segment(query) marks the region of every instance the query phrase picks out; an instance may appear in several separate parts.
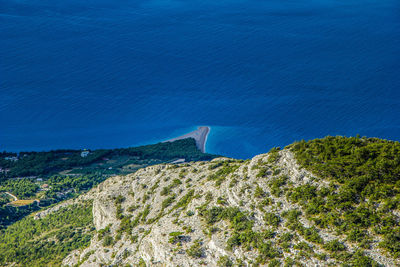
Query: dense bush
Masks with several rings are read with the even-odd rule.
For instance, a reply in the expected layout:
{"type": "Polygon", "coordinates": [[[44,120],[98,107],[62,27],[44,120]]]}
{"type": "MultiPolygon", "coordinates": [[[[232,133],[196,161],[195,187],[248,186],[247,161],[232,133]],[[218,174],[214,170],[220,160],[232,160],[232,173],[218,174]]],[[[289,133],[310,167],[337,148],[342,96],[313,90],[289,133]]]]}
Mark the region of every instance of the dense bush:
{"type": "Polygon", "coordinates": [[[325,249],[332,252],[342,251],[346,249],[345,248],[344,244],[343,244],[337,240],[333,240],[328,242],[324,245],[324,247],[325,249]]]}
{"type": "Polygon", "coordinates": [[[232,261],[228,256],[221,256],[217,262],[217,265],[220,267],[229,267],[233,266],[233,262],[232,261]]]}
{"type": "MultiPolygon", "coordinates": [[[[9,179],[0,183],[0,191],[8,191],[15,195],[21,199],[39,199],[40,195],[40,207],[44,207],[78,195],[90,189],[106,179],[108,176],[100,175],[89,175],[75,176],[55,175],[41,182],[48,184],[47,191],[39,192],[39,183],[34,179],[29,178],[15,179],[9,179]]],[[[20,207],[5,206],[4,203],[0,207],[0,227],[3,227],[20,219],[34,211],[39,209],[37,203],[20,207]]]]}
{"type": "Polygon", "coordinates": [[[39,210],[39,208],[36,203],[34,203],[29,205],[21,207],[6,206],[6,205],[0,207],[0,229],[16,221],[17,221],[33,212],[39,210]]]}
{"type": "MultiPolygon", "coordinates": [[[[137,147],[114,149],[100,149],[91,151],[87,157],[81,157],[81,150],[57,150],[46,152],[21,152],[18,161],[5,160],[6,156],[17,156],[15,154],[4,152],[0,154],[0,167],[11,170],[7,173],[0,173],[0,181],[12,177],[39,176],[37,175],[45,176],[55,174],[61,171],[77,167],[85,167],[80,172],[89,174],[94,172],[99,169],[93,169],[88,166],[94,163],[99,162],[105,157],[113,158],[126,157],[137,160],[159,160],[154,163],[163,162],[179,158],[183,158],[187,161],[210,160],[217,156],[203,153],[197,148],[195,140],[191,138],[186,139],[137,147]]],[[[108,173],[104,169],[102,173],[108,173]]]]}
{"type": "Polygon", "coordinates": [[[275,227],[279,226],[279,225],[281,221],[280,217],[273,213],[269,212],[265,213],[264,219],[268,225],[275,226],[275,227]]]}
{"type": "Polygon", "coordinates": [[[0,232],[0,265],[7,266],[13,262],[23,266],[59,266],[64,257],[69,254],[72,250],[88,246],[94,229],[92,221],[91,202],[88,202],[81,205],[75,205],[63,208],[58,211],[48,215],[42,219],[34,220],[33,217],[27,217],[17,222],[0,232]]]}
{"type": "MultiPolygon", "coordinates": [[[[304,185],[289,189],[286,195],[289,200],[300,204],[306,210],[306,214],[321,228],[329,227],[346,234],[347,240],[360,243],[360,246],[368,246],[368,237],[367,230],[383,236],[383,240],[379,245],[396,257],[400,256],[399,236],[400,228],[398,221],[392,212],[400,208],[400,143],[375,138],[345,137],[339,136],[313,140],[307,142],[303,141],[297,142],[288,147],[294,152],[299,164],[319,177],[329,181],[330,185],[319,189],[315,186],[304,185]]],[[[327,248],[333,250],[332,244],[326,244],[327,248]]],[[[336,250],[341,247],[336,243],[336,250]]]]}
{"type": "Polygon", "coordinates": [[[37,184],[35,184],[33,179],[17,179],[15,180],[8,180],[0,184],[0,191],[8,191],[15,195],[19,198],[28,198],[34,196],[39,187],[37,184]]]}
{"type": "Polygon", "coordinates": [[[44,175],[53,174],[61,170],[71,169],[73,167],[87,165],[96,161],[109,154],[110,154],[111,150],[96,150],[92,152],[86,157],[81,157],[80,151],[74,150],[54,150],[56,151],[44,152],[21,152],[18,160],[14,162],[8,160],[0,159],[0,167],[6,168],[10,169],[6,177],[28,176],[37,175],[44,175]]]}
{"type": "Polygon", "coordinates": [[[112,236],[108,235],[104,237],[103,242],[103,246],[107,246],[105,247],[112,246],[114,244],[114,240],[112,236]]]}
{"type": "Polygon", "coordinates": [[[151,158],[155,159],[166,160],[178,158],[184,158],[188,161],[208,160],[212,159],[216,156],[214,155],[203,153],[197,148],[195,140],[192,138],[185,139],[179,140],[172,142],[167,142],[137,147],[118,149],[116,149],[116,152],[121,154],[143,158],[151,158]]]}

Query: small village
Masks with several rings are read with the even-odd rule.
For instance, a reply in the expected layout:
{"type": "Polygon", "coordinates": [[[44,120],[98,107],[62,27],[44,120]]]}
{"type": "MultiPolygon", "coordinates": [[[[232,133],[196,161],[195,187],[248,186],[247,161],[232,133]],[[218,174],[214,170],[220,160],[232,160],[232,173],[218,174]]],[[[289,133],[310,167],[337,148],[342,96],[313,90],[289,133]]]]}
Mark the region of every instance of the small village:
{"type": "MultiPolygon", "coordinates": [[[[18,197],[11,192],[5,191],[9,189],[8,187],[3,185],[0,182],[0,198],[3,199],[2,203],[6,202],[6,206],[22,208],[26,207],[33,204],[40,208],[42,206],[46,206],[50,203],[46,196],[46,192],[52,191],[53,187],[47,183],[48,177],[43,177],[35,176],[31,176],[27,176],[13,177],[7,179],[10,181],[28,181],[36,190],[33,196],[27,197],[18,197]]],[[[56,191],[54,196],[58,201],[62,200],[66,198],[76,191],[72,188],[65,188],[61,191],[56,191]]],[[[22,158],[27,156],[27,154],[16,153],[16,156],[7,156],[2,158],[3,160],[15,163],[22,158]]],[[[85,158],[90,154],[90,150],[84,148],[80,153],[80,157],[85,158]]],[[[0,166],[0,174],[7,175],[11,169],[0,166]]]]}

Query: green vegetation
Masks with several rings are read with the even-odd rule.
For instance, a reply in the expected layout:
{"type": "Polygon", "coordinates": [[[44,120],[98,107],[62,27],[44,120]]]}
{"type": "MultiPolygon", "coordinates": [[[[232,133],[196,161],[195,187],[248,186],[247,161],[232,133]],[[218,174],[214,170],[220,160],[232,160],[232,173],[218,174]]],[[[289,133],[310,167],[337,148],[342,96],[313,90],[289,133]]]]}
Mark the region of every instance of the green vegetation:
{"type": "Polygon", "coordinates": [[[183,183],[178,179],[174,179],[172,183],[168,186],[167,187],[163,187],[163,188],[160,193],[161,197],[162,196],[168,195],[173,191],[171,190],[177,187],[183,183]]]}
{"type": "Polygon", "coordinates": [[[158,159],[164,161],[181,158],[183,158],[187,161],[191,161],[210,160],[217,156],[211,154],[203,153],[197,148],[194,138],[189,138],[170,142],[160,143],[156,144],[130,148],[116,149],[118,153],[131,156],[147,159],[158,159]]]}
{"type": "Polygon", "coordinates": [[[108,235],[103,239],[103,246],[104,246],[108,247],[113,245],[114,244],[114,240],[112,236],[108,235]]]}
{"type": "Polygon", "coordinates": [[[274,259],[270,261],[268,265],[268,267],[276,267],[281,266],[281,261],[278,260],[278,259],[274,259]]]}
{"type": "Polygon", "coordinates": [[[19,153],[18,161],[7,160],[1,156],[0,161],[0,167],[10,170],[6,173],[2,173],[2,178],[32,176],[54,174],[62,170],[67,170],[77,166],[82,166],[87,165],[99,160],[103,157],[109,154],[111,150],[95,150],[86,157],[81,157],[79,150],[54,150],[56,151],[42,152],[23,152],[19,153]]]}
{"type": "MultiPolygon", "coordinates": [[[[114,193],[110,198],[115,205],[119,227],[114,235],[110,230],[110,225],[96,234],[106,251],[124,238],[140,245],[142,241],[166,214],[173,216],[172,222],[178,231],[162,234],[168,242],[173,245],[172,252],[186,255],[205,265],[203,239],[190,240],[202,232],[206,238],[224,238],[226,249],[234,253],[219,258],[218,266],[243,266],[244,262],[253,266],[298,266],[309,260],[331,261],[326,264],[347,266],[378,266],[367,249],[378,248],[392,258],[400,259],[400,227],[398,213],[400,209],[400,143],[371,138],[328,137],[323,139],[297,142],[288,147],[295,155],[300,166],[314,174],[301,177],[302,173],[292,172],[284,165],[288,161],[278,161],[286,152],[276,148],[271,150],[267,158],[261,156],[256,165],[252,164],[252,173],[258,172],[255,179],[245,171],[236,172],[241,165],[239,161],[231,160],[210,162],[207,169],[213,172],[205,179],[205,174],[198,178],[189,176],[199,172],[204,164],[196,164],[196,170],[192,171],[189,164],[154,169],[150,174],[156,179],[150,184],[141,181],[139,192],[130,192],[127,198],[114,193]],[[201,217],[203,229],[185,224],[186,220],[196,220],[196,214],[201,217]],[[252,259],[235,259],[238,248],[243,252],[252,251],[252,259]],[[224,191],[228,185],[235,198],[239,197],[236,207],[230,206],[232,196],[224,191]],[[203,202],[194,212],[189,204],[194,200],[203,202]],[[150,200],[161,198],[155,210],[150,200]],[[215,184],[216,188],[208,192],[207,186],[215,184]],[[336,239],[326,238],[327,231],[336,239]],[[199,180],[201,185],[209,184],[203,187],[195,186],[199,180]]],[[[0,231],[0,265],[9,265],[14,260],[21,265],[56,266],[60,264],[60,259],[74,248],[86,246],[94,232],[90,221],[86,227],[81,220],[91,219],[90,207],[78,206],[68,208],[37,221],[28,216],[0,231]],[[38,222],[52,221],[44,225],[42,229],[38,222]],[[56,254],[54,258],[47,255],[56,254]]],[[[13,193],[21,198],[47,200],[50,204],[80,194],[107,178],[108,174],[100,172],[92,176],[82,175],[71,176],[58,174],[44,177],[40,182],[36,178],[8,179],[0,183],[0,190],[13,193]]],[[[22,208],[6,206],[12,199],[9,195],[0,192],[0,211],[9,217],[0,216],[0,220],[13,221],[13,211],[17,210],[16,216],[24,216],[39,207],[32,205],[22,208]]],[[[131,148],[124,156],[131,163],[144,155],[131,148]]],[[[150,148],[147,152],[159,156],[158,160],[146,162],[150,164],[162,160],[160,156],[150,148]]],[[[121,255],[114,251],[113,257],[121,255]]],[[[113,152],[106,157],[112,158],[113,152]]],[[[119,168],[123,169],[124,162],[119,168]]]]}
{"type": "Polygon", "coordinates": [[[162,209],[164,209],[168,207],[175,201],[176,195],[177,194],[173,194],[173,195],[169,197],[164,200],[163,199],[162,205],[162,209]]]}
{"type": "Polygon", "coordinates": [[[188,255],[189,256],[193,258],[200,258],[204,256],[203,248],[201,246],[201,240],[195,240],[193,245],[188,249],[186,251],[188,255]]]}
{"type": "MultiPolygon", "coordinates": [[[[21,207],[5,206],[12,200],[7,197],[0,197],[0,228],[10,224],[39,209],[69,198],[75,197],[99,184],[113,174],[124,174],[133,172],[142,167],[172,161],[179,158],[185,158],[185,160],[209,160],[215,157],[214,155],[206,154],[197,149],[194,139],[186,139],[176,141],[138,147],[109,150],[98,150],[92,151],[85,157],[81,157],[81,151],[75,150],[58,150],[47,152],[21,152],[18,157],[12,153],[0,152],[0,168],[8,172],[0,172],[0,191],[9,192],[21,199],[35,199],[40,200],[40,207],[35,203],[21,207]],[[5,159],[9,157],[16,157],[17,160],[5,159]],[[19,176],[32,176],[36,177],[25,177],[11,178],[19,176]]],[[[162,194],[168,195],[172,189],[182,183],[179,179],[175,179],[169,187],[163,189],[162,194]]],[[[146,202],[150,195],[145,195],[142,202],[146,202]]],[[[150,190],[154,191],[158,185],[150,190]]]]}
{"type": "MultiPolygon", "coordinates": [[[[39,209],[69,198],[75,197],[90,189],[106,179],[113,174],[123,174],[135,172],[137,169],[151,165],[168,162],[181,158],[187,161],[202,160],[210,160],[216,156],[203,153],[197,149],[194,139],[185,139],[172,142],[161,143],[153,145],[122,149],[104,149],[91,151],[86,157],[81,157],[81,151],[75,150],[58,150],[47,152],[22,152],[18,155],[13,153],[0,152],[0,168],[4,171],[0,172],[0,228],[9,225],[0,232],[0,265],[7,265],[12,262],[22,265],[45,266],[58,266],[63,258],[73,249],[81,248],[88,245],[94,230],[92,223],[91,204],[87,203],[82,206],[72,206],[62,209],[38,221],[27,215],[39,209]],[[2,191],[16,195],[20,199],[35,199],[40,200],[40,206],[36,203],[20,207],[7,205],[13,199],[2,191]]],[[[127,233],[132,242],[137,242],[138,236],[131,236],[132,229],[140,223],[145,223],[151,207],[147,205],[135,218],[123,215],[121,203],[125,200],[122,196],[118,196],[114,199],[117,209],[117,216],[121,221],[116,240],[110,235],[109,226],[97,233],[105,246],[111,246],[120,238],[123,233],[127,233]]],[[[187,195],[181,198],[176,207],[186,207],[195,194],[193,190],[187,195]]],[[[166,190],[168,195],[173,188],[179,186],[182,182],[176,178],[166,190]]],[[[173,203],[175,196],[169,198],[162,204],[166,207],[173,203]]],[[[136,205],[127,209],[131,212],[140,207],[136,205]]],[[[153,192],[158,187],[158,183],[149,192],[153,192]]],[[[143,202],[150,196],[146,195],[143,202]]]]}
{"type": "Polygon", "coordinates": [[[33,217],[29,216],[0,231],[0,265],[5,266],[9,265],[13,262],[23,266],[60,266],[63,259],[66,256],[73,250],[85,247],[89,245],[94,229],[92,221],[92,202],[85,202],[80,205],[73,205],[62,209],[49,215],[42,219],[34,220],[33,217]]]}
{"type": "Polygon", "coordinates": [[[35,199],[40,200],[39,207],[37,203],[34,203],[20,207],[15,207],[10,205],[6,205],[9,201],[3,203],[0,207],[0,228],[10,224],[39,209],[61,201],[67,199],[75,197],[88,190],[105,180],[108,176],[100,175],[68,176],[63,175],[54,175],[41,182],[34,178],[15,179],[9,179],[1,183],[0,184],[0,191],[4,191],[9,192],[21,199],[35,199]],[[46,188],[40,189],[42,185],[46,185],[46,188]]]}
{"type": "Polygon", "coordinates": [[[123,195],[118,195],[115,199],[115,201],[114,201],[116,205],[120,204],[125,201],[125,197],[121,196],[123,195]]]}
{"type": "Polygon", "coordinates": [[[279,197],[282,193],[283,192],[282,187],[283,186],[285,185],[288,178],[287,176],[279,176],[281,177],[274,178],[269,184],[270,189],[273,196],[279,197]]]}
{"type": "Polygon", "coordinates": [[[8,153],[0,153],[0,167],[8,171],[0,173],[0,181],[12,177],[41,176],[47,177],[70,169],[69,173],[84,174],[88,173],[93,174],[101,174],[105,175],[134,172],[139,168],[154,164],[171,161],[181,157],[188,161],[195,160],[209,160],[215,157],[215,155],[205,154],[198,150],[193,139],[178,140],[178,141],[138,147],[108,150],[97,150],[91,151],[87,157],[81,157],[81,151],[75,150],[59,150],[47,152],[21,152],[17,161],[5,159],[8,153]]]}
{"type": "Polygon", "coordinates": [[[221,185],[225,180],[227,176],[237,170],[237,169],[241,166],[237,164],[233,164],[231,163],[236,161],[228,160],[224,161],[221,161],[213,165],[210,165],[209,169],[212,170],[218,168],[219,168],[217,171],[210,175],[207,179],[209,180],[213,180],[217,186],[221,185]]]}
{"type": "Polygon", "coordinates": [[[228,220],[230,223],[230,227],[234,232],[227,242],[227,247],[230,251],[235,247],[241,246],[246,250],[258,249],[259,255],[256,261],[260,264],[264,264],[267,260],[271,260],[277,257],[281,257],[282,255],[280,251],[268,239],[272,238],[276,235],[271,231],[255,232],[252,230],[254,221],[250,219],[248,214],[241,211],[236,207],[223,208],[221,207],[213,207],[209,209],[205,206],[199,207],[199,214],[204,218],[206,223],[210,226],[222,220],[228,220]]]}
{"type": "Polygon", "coordinates": [[[275,226],[275,227],[279,226],[279,225],[281,221],[281,219],[277,215],[273,213],[268,212],[266,213],[265,214],[264,219],[268,225],[275,226]]]}
{"type": "Polygon", "coordinates": [[[10,224],[11,223],[19,220],[35,211],[39,210],[39,208],[36,203],[35,203],[21,207],[7,206],[6,207],[6,203],[5,202],[1,208],[0,206],[0,230],[5,226],[10,224]]]}
{"type": "Polygon", "coordinates": [[[143,211],[141,220],[143,221],[141,222],[146,222],[146,219],[148,215],[150,212],[150,205],[146,205],[145,209],[143,211]]]}
{"type": "Polygon", "coordinates": [[[257,185],[257,186],[255,190],[254,197],[256,198],[260,198],[265,197],[266,194],[265,193],[261,187],[257,185]]]}
{"type": "MultiPolygon", "coordinates": [[[[306,142],[304,141],[296,142],[288,147],[294,152],[299,164],[319,177],[325,179],[331,185],[319,188],[315,186],[305,185],[289,189],[286,195],[289,200],[300,204],[305,209],[307,217],[315,222],[318,227],[335,229],[339,233],[345,234],[347,240],[358,243],[360,247],[368,247],[368,232],[380,235],[384,240],[378,245],[396,258],[400,258],[400,225],[392,212],[400,209],[400,143],[373,138],[345,137],[327,137],[306,142]]],[[[326,244],[328,250],[341,250],[341,246],[336,242],[335,244],[326,244]]]]}
{"type": "Polygon", "coordinates": [[[85,174],[90,173],[99,173],[108,175],[112,174],[127,173],[133,172],[142,167],[183,158],[187,161],[210,160],[217,156],[203,153],[197,148],[194,138],[187,138],[189,139],[178,140],[174,142],[168,142],[136,147],[116,149],[101,149],[92,151],[85,157],[81,157],[81,150],[57,150],[46,152],[22,152],[18,154],[4,152],[0,154],[0,167],[8,172],[0,172],[0,181],[12,177],[41,176],[47,176],[56,174],[62,171],[74,169],[73,173],[85,174]],[[5,159],[8,157],[17,157],[17,161],[5,159]]]}
{"type": "Polygon", "coordinates": [[[268,154],[269,154],[268,161],[268,163],[275,163],[279,160],[280,156],[279,155],[279,151],[282,149],[279,147],[275,147],[271,149],[270,150],[268,154]]]}
{"type": "Polygon", "coordinates": [[[231,259],[227,256],[221,256],[217,262],[217,265],[221,267],[229,267],[233,266],[233,263],[231,259]]]}
{"type": "Polygon", "coordinates": [[[191,190],[177,202],[177,203],[171,210],[171,211],[175,209],[180,208],[186,209],[186,208],[192,200],[194,196],[195,190],[193,189],[191,190]]]}
{"type": "Polygon", "coordinates": [[[184,236],[183,235],[182,236],[183,232],[172,232],[170,233],[169,234],[170,238],[169,239],[169,243],[174,244],[178,243],[179,241],[183,239],[184,236]]]}
{"type": "Polygon", "coordinates": [[[337,240],[333,240],[331,241],[326,243],[324,246],[325,249],[332,252],[343,251],[345,250],[345,246],[340,242],[337,240]]]}
{"type": "Polygon", "coordinates": [[[8,180],[0,184],[0,191],[6,191],[10,192],[19,198],[29,198],[35,195],[39,187],[34,181],[34,179],[20,179],[16,180],[8,180]]]}

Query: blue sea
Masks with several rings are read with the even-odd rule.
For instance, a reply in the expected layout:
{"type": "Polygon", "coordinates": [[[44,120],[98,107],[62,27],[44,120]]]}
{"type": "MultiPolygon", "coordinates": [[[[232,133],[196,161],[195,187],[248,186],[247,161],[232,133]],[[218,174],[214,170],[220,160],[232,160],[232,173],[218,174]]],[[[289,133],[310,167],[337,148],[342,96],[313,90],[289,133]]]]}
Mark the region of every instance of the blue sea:
{"type": "Polygon", "coordinates": [[[400,0],[131,0],[0,0],[0,150],[15,151],[47,150],[58,148],[108,148],[134,146],[159,142],[183,134],[200,126],[211,126],[211,131],[206,148],[208,152],[239,158],[248,158],[268,151],[271,147],[288,145],[296,140],[319,138],[327,135],[366,136],[400,140],[400,0]]]}

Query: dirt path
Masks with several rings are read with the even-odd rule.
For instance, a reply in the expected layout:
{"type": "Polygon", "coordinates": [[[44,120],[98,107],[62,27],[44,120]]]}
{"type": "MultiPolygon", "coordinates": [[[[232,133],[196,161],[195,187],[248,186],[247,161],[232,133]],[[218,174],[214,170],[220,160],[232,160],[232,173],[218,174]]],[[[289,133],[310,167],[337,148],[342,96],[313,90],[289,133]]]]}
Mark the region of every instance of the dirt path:
{"type": "Polygon", "coordinates": [[[15,202],[16,201],[19,199],[16,197],[16,196],[8,192],[4,192],[13,198],[15,202]]]}

